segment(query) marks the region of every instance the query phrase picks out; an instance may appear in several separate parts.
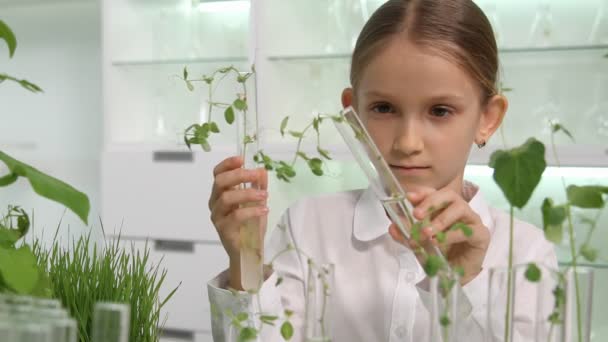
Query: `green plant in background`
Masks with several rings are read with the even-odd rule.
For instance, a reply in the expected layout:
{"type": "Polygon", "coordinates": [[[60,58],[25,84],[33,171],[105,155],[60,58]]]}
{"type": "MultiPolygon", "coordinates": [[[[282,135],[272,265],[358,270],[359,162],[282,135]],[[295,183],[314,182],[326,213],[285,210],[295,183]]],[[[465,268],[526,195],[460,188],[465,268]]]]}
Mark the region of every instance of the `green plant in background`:
{"type": "MultiPolygon", "coordinates": [[[[159,292],[166,276],[166,270],[160,270],[159,265],[152,265],[149,259],[149,250],[147,243],[143,252],[136,251],[133,246],[129,255],[120,245],[120,237],[99,249],[91,243],[90,233],[76,240],[66,249],[56,239],[50,251],[44,249],[40,240],[34,239],[33,248],[22,242],[31,225],[29,216],[21,207],[9,206],[5,215],[0,215],[0,291],[33,296],[59,298],[78,322],[80,342],[90,342],[93,306],[97,301],[128,302],[131,307],[130,341],[143,342],[155,342],[159,340],[160,310],[175,293],[177,287],[163,300],[159,301],[159,292]]],[[[71,186],[13,158],[0,150],[0,159],[8,169],[8,174],[0,176],[0,187],[11,185],[21,177],[28,180],[33,190],[41,196],[59,203],[68,208],[87,225],[90,206],[88,197],[71,186]]],[[[0,19],[0,38],[8,44],[10,58],[14,54],[17,44],[15,36],[9,27],[0,19]]],[[[16,82],[24,88],[35,93],[42,91],[37,85],[0,72],[0,83],[7,81],[16,82]]]]}
{"type": "Polygon", "coordinates": [[[33,247],[39,266],[48,272],[52,288],[53,296],[59,299],[78,323],[80,342],[91,342],[92,313],[95,303],[102,301],[128,303],[131,309],[129,341],[144,342],[159,342],[161,325],[160,311],[173,295],[179,286],[174,289],[163,299],[159,300],[159,292],[168,272],[159,268],[160,263],[154,266],[149,258],[149,249],[147,242],[142,252],[132,246],[130,254],[122,248],[120,238],[106,242],[102,249],[91,243],[90,234],[72,241],[70,248],[63,248],[58,240],[54,242],[50,250],[45,249],[40,241],[36,240],[33,247]]]}
{"type": "MultiPolygon", "coordinates": [[[[29,246],[20,242],[28,231],[30,227],[30,220],[26,212],[18,206],[9,206],[5,214],[0,214],[0,292],[7,292],[39,296],[50,296],[50,287],[48,278],[43,270],[36,265],[35,258],[29,246]]],[[[61,203],[72,211],[86,223],[90,207],[88,197],[71,186],[13,158],[0,150],[0,159],[8,169],[8,174],[0,176],[0,187],[6,187],[16,182],[20,176],[27,179],[36,193],[45,198],[61,203]]],[[[17,45],[17,41],[15,35],[6,23],[0,20],[0,40],[4,40],[8,47],[10,59],[14,55],[17,45]]],[[[0,84],[6,81],[16,82],[24,88],[34,93],[42,92],[41,88],[31,82],[8,75],[0,72],[0,84]]]]}
{"type": "MultiPolygon", "coordinates": [[[[604,196],[608,194],[608,187],[597,185],[578,186],[574,185],[567,186],[562,176],[563,187],[567,195],[567,203],[558,205],[550,198],[545,198],[541,207],[543,222],[543,229],[546,239],[558,245],[562,242],[564,223],[567,222],[567,232],[572,260],[569,267],[574,273],[577,328],[579,341],[582,341],[582,328],[579,283],[577,272],[578,260],[581,256],[592,263],[597,257],[597,251],[589,243],[597,225],[601,212],[605,205],[604,196]],[[590,226],[584,242],[577,248],[577,244],[573,226],[572,207],[587,209],[599,209],[594,219],[586,218],[582,221],[590,226]]],[[[544,144],[532,138],[521,146],[508,150],[498,150],[491,157],[490,165],[494,170],[494,179],[507,199],[510,205],[510,234],[508,268],[512,271],[513,227],[514,207],[521,209],[525,206],[539,182],[546,166],[544,144]]],[[[555,306],[553,312],[547,318],[551,324],[550,335],[555,324],[561,324],[564,318],[561,314],[565,300],[565,292],[563,286],[568,268],[559,273],[558,283],[553,291],[555,299],[555,306]]],[[[571,133],[559,123],[552,122],[551,147],[558,167],[561,167],[557,153],[554,137],[557,132],[562,132],[572,139],[571,133]]],[[[541,272],[537,265],[531,263],[524,274],[530,282],[539,282],[542,276],[541,272]]],[[[511,301],[508,297],[505,319],[505,342],[510,337],[509,320],[511,308],[511,301]]],[[[508,296],[512,296],[511,289],[513,280],[509,271],[508,280],[508,296]]]]}
{"type": "MultiPolygon", "coordinates": [[[[184,132],[184,140],[189,149],[193,145],[200,145],[205,152],[212,150],[209,141],[212,134],[220,133],[218,125],[213,119],[213,113],[214,109],[224,110],[224,119],[230,126],[235,122],[235,115],[244,115],[248,107],[246,82],[256,71],[252,68],[251,72],[244,73],[232,66],[216,69],[211,75],[204,75],[200,78],[191,78],[186,66],[180,77],[185,83],[188,90],[195,91],[194,83],[203,82],[208,86],[208,122],[191,124],[184,132]],[[230,74],[234,75],[238,84],[242,85],[244,91],[237,95],[234,100],[226,102],[218,102],[214,100],[214,89],[230,74]]],[[[279,130],[283,137],[287,135],[297,140],[297,147],[292,161],[275,160],[270,156],[261,151],[252,157],[256,163],[262,165],[269,171],[274,171],[278,179],[288,182],[296,176],[294,167],[299,157],[304,161],[315,176],[323,176],[323,160],[331,160],[330,153],[322,148],[321,141],[320,127],[323,122],[330,119],[337,120],[340,116],[325,114],[318,114],[302,130],[287,130],[289,116],[284,117],[281,122],[279,130]],[[313,128],[316,138],[316,148],[317,156],[310,156],[302,151],[302,144],[307,134],[313,128]]],[[[246,136],[242,144],[248,144],[259,138],[258,136],[246,136]]]]}

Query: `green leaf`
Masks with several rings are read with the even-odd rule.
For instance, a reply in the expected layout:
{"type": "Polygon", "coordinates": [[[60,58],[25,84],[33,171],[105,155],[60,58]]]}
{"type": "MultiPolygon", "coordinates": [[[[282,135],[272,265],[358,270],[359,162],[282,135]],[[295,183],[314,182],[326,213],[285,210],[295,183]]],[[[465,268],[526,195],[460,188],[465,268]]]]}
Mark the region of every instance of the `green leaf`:
{"type": "Polygon", "coordinates": [[[542,214],[543,220],[543,229],[546,239],[554,243],[559,244],[563,241],[563,222],[565,221],[567,213],[565,206],[554,206],[553,201],[549,198],[545,198],[541,207],[542,214]]]}
{"type": "Polygon", "coordinates": [[[2,187],[10,185],[15,182],[18,178],[18,175],[13,173],[9,173],[8,175],[1,177],[0,178],[0,187],[2,187]]]}
{"type": "Polygon", "coordinates": [[[450,326],[451,322],[450,318],[446,315],[445,314],[440,317],[440,325],[444,327],[450,326]]]}
{"type": "Polygon", "coordinates": [[[18,249],[6,248],[0,247],[0,274],[2,279],[9,288],[20,294],[29,294],[35,287],[37,283],[39,275],[36,258],[27,245],[25,245],[18,249]]]}
{"type": "Polygon", "coordinates": [[[443,261],[436,255],[429,255],[425,263],[424,268],[425,272],[429,277],[433,277],[437,275],[438,271],[443,267],[443,261]]]}
{"type": "Polygon", "coordinates": [[[236,315],[236,319],[240,322],[243,322],[247,320],[249,316],[248,317],[248,313],[244,312],[241,312],[236,315]]]}
{"type": "Polygon", "coordinates": [[[531,282],[539,282],[541,278],[541,271],[539,267],[535,264],[534,263],[530,263],[527,267],[525,274],[526,279],[531,282]]]}
{"type": "Polygon", "coordinates": [[[251,340],[257,338],[257,330],[251,327],[246,327],[240,330],[239,337],[238,336],[239,341],[246,341],[251,340]]]}
{"type": "Polygon", "coordinates": [[[293,311],[291,310],[286,309],[284,310],[285,316],[290,317],[293,315],[293,311]]]}
{"type": "Polygon", "coordinates": [[[304,136],[305,135],[301,132],[293,131],[289,131],[289,134],[294,137],[297,138],[303,138],[304,136]]]}
{"type": "Polygon", "coordinates": [[[20,80],[19,83],[22,87],[34,93],[37,93],[42,92],[42,89],[38,86],[26,80],[20,80]]]}
{"type": "Polygon", "coordinates": [[[0,226],[0,247],[3,247],[8,248],[14,246],[17,241],[21,238],[21,236],[17,230],[5,228],[0,226]]]}
{"type": "Polygon", "coordinates": [[[310,158],[303,152],[299,151],[295,154],[300,157],[306,161],[310,160],[310,158]]]}
{"type": "Polygon", "coordinates": [[[218,125],[214,122],[210,122],[209,124],[209,128],[211,132],[216,133],[220,133],[220,131],[218,125]]]}
{"type": "Polygon", "coordinates": [[[192,83],[188,80],[184,81],[186,82],[187,89],[192,92],[193,90],[194,92],[194,87],[192,83]]]}
{"type": "Polygon", "coordinates": [[[0,160],[6,164],[11,173],[28,179],[34,191],[41,196],[60,203],[68,208],[78,216],[84,223],[88,223],[88,216],[90,208],[90,203],[88,197],[83,193],[77,190],[68,184],[43,173],[36,169],[26,164],[16,160],[4,153],[0,151],[0,160]]]}
{"type": "Polygon", "coordinates": [[[581,208],[590,209],[597,209],[602,208],[604,204],[602,188],[597,186],[582,186],[570,185],[567,189],[567,194],[568,200],[571,205],[581,208]]]}
{"type": "Polygon", "coordinates": [[[264,323],[269,325],[273,325],[274,327],[274,320],[275,322],[278,318],[278,316],[261,315],[260,318],[260,320],[264,323]]]}
{"type": "Polygon", "coordinates": [[[209,143],[206,139],[204,139],[200,141],[200,144],[202,148],[205,152],[209,152],[211,151],[211,147],[209,143]]]}
{"type": "Polygon", "coordinates": [[[552,122],[551,124],[552,132],[555,133],[561,131],[565,134],[573,141],[574,141],[574,137],[573,136],[568,129],[567,130],[564,126],[557,122],[552,122]]]}
{"type": "Polygon", "coordinates": [[[289,340],[293,337],[294,331],[292,324],[288,321],[287,321],[283,323],[280,330],[281,330],[281,335],[285,340],[289,340]]]}
{"type": "Polygon", "coordinates": [[[233,102],[233,106],[238,110],[243,111],[247,109],[247,102],[242,99],[237,99],[233,102]]]}
{"type": "Polygon", "coordinates": [[[446,233],[444,232],[439,232],[436,234],[436,238],[439,243],[445,243],[446,239],[446,233]]]}
{"type": "Polygon", "coordinates": [[[190,140],[186,134],[184,136],[184,141],[189,150],[191,150],[191,145],[190,140]]]}
{"type": "Polygon", "coordinates": [[[283,281],[283,277],[278,277],[276,282],[275,285],[275,286],[279,286],[283,281]]]}
{"type": "Polygon", "coordinates": [[[595,262],[597,259],[598,254],[598,250],[594,248],[587,244],[583,244],[580,249],[581,254],[587,261],[591,262],[595,262]]]}
{"type": "Polygon", "coordinates": [[[227,107],[224,113],[224,115],[225,119],[228,124],[232,124],[234,122],[235,116],[232,106],[228,106],[230,107],[227,107]]]}
{"type": "Polygon", "coordinates": [[[314,129],[318,134],[319,130],[319,124],[320,122],[318,118],[314,118],[313,121],[313,127],[314,129]]]}
{"type": "Polygon", "coordinates": [[[499,150],[493,153],[490,160],[490,165],[494,170],[493,177],[511,205],[518,208],[523,208],[530,198],[534,190],[540,181],[542,174],[546,167],[545,156],[545,147],[541,142],[531,137],[526,143],[519,147],[514,148],[510,150],[499,150]]]}
{"type": "Polygon", "coordinates": [[[324,158],[328,160],[332,160],[332,158],[330,156],[328,151],[323,149],[319,147],[317,147],[317,150],[320,155],[324,158]]]}
{"type": "Polygon", "coordinates": [[[4,21],[0,20],[0,39],[4,40],[8,46],[9,52],[9,57],[12,58],[15,52],[17,46],[17,42],[16,38],[14,34],[10,28],[4,21]]]}
{"type": "Polygon", "coordinates": [[[187,80],[188,76],[188,74],[187,67],[184,67],[183,72],[183,79],[186,80],[187,80]]]}
{"type": "Polygon", "coordinates": [[[287,116],[281,121],[280,128],[280,132],[282,136],[284,136],[285,130],[287,126],[289,120],[289,116],[287,116]]]}
{"type": "Polygon", "coordinates": [[[458,222],[450,227],[450,230],[453,231],[457,230],[461,230],[466,237],[470,237],[473,235],[473,231],[471,227],[461,222],[458,222]]]}
{"type": "Polygon", "coordinates": [[[321,159],[317,158],[313,158],[307,161],[307,162],[313,174],[317,176],[322,176],[323,174],[322,165],[323,161],[321,159]]]}
{"type": "Polygon", "coordinates": [[[548,318],[548,321],[553,324],[555,324],[557,325],[562,323],[559,312],[554,312],[556,311],[552,312],[548,318]]]}
{"type": "Polygon", "coordinates": [[[454,272],[461,278],[463,278],[465,275],[465,271],[463,267],[461,266],[457,266],[453,268],[454,272]]]}

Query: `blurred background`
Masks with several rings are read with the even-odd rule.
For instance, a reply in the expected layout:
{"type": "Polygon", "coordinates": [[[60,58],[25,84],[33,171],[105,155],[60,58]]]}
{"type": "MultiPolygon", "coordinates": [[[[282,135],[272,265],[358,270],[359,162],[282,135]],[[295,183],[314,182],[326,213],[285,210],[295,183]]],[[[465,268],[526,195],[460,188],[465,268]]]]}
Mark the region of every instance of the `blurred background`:
{"type": "MultiPolygon", "coordinates": [[[[185,66],[194,78],[230,64],[246,72],[252,41],[257,47],[257,86],[255,90],[262,148],[277,159],[293,157],[297,140],[281,137],[279,126],[283,116],[290,115],[289,127],[303,128],[317,112],[336,113],[340,108],[340,92],[348,85],[349,57],[362,25],[383,0],[285,0],[219,1],[199,0],[0,0],[0,18],[14,29],[19,46],[14,59],[3,59],[2,71],[25,78],[44,88],[44,94],[31,94],[11,84],[3,84],[0,93],[0,149],[67,182],[89,195],[92,206],[89,228],[84,226],[70,211],[36,196],[24,181],[1,192],[0,205],[15,203],[35,213],[34,234],[50,242],[59,224],[59,238],[91,232],[96,240],[115,238],[121,232],[123,241],[140,248],[149,240],[153,257],[169,270],[164,290],[165,294],[182,281],[180,289],[164,311],[169,314],[164,331],[166,341],[211,341],[206,282],[227,266],[227,258],[210,222],[207,205],[214,164],[236,152],[236,130],[225,123],[221,109],[212,113],[222,133],[211,137],[212,152],[203,152],[198,145],[190,153],[183,141],[184,128],[209,118],[207,89],[201,81],[191,92],[181,78],[185,66]],[[258,6],[256,20],[250,21],[250,6],[258,6]]],[[[550,144],[549,120],[557,120],[571,131],[576,142],[558,134],[556,149],[562,169],[548,152],[549,168],[527,207],[516,215],[542,227],[540,205],[545,197],[565,200],[561,177],[569,184],[608,184],[608,0],[480,0],[476,2],[492,22],[500,47],[502,86],[511,103],[503,128],[483,150],[472,150],[466,178],[479,184],[493,206],[509,209],[506,201],[492,179],[492,170],[485,166],[493,149],[516,146],[532,136],[550,144]]],[[[289,205],[302,196],[366,187],[366,178],[351,159],[333,126],[328,122],[321,127],[323,145],[335,159],[324,166],[325,175],[317,178],[304,163],[296,164],[297,176],[291,185],[270,177],[270,228],[289,205]]],[[[608,214],[600,212],[598,229],[591,244],[600,250],[595,266],[597,288],[608,286],[608,214]]],[[[608,340],[608,294],[595,291],[594,341],[608,340]]],[[[213,95],[215,101],[232,101],[237,88],[223,85],[213,95]]],[[[304,139],[303,151],[316,151],[316,140],[304,139]]],[[[583,239],[589,226],[576,222],[577,236],[583,239]]],[[[568,261],[567,248],[557,247],[561,261],[568,261]]],[[[0,43],[0,56],[7,56],[6,46],[0,43]]],[[[593,217],[596,212],[580,212],[576,215],[593,217]]],[[[7,170],[0,164],[0,175],[7,170]]]]}

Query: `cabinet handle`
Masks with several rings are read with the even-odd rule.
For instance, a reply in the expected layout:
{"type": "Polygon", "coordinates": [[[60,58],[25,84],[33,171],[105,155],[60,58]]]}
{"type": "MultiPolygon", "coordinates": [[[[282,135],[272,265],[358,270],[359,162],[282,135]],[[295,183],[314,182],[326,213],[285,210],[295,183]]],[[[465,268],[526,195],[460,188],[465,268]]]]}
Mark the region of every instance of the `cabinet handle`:
{"type": "Polygon", "coordinates": [[[154,162],[194,162],[194,156],[192,152],[184,151],[153,151],[153,158],[154,162]]]}
{"type": "Polygon", "coordinates": [[[187,341],[194,341],[194,332],[189,330],[175,329],[167,328],[163,328],[161,332],[161,336],[165,338],[174,339],[186,342],[187,341]]]}
{"type": "Polygon", "coordinates": [[[185,241],[167,240],[155,240],[155,250],[160,251],[176,252],[185,253],[194,253],[194,242],[185,241]]]}

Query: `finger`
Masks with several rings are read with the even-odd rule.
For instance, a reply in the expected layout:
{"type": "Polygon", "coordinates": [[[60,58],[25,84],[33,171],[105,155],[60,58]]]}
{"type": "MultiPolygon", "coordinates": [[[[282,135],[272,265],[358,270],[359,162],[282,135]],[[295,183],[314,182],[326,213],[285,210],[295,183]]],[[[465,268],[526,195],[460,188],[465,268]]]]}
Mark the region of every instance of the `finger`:
{"type": "Polygon", "coordinates": [[[212,211],[212,219],[217,220],[224,216],[226,216],[238,206],[248,203],[258,203],[261,205],[268,195],[266,191],[253,188],[247,189],[236,189],[223,192],[215,202],[212,211]]]}
{"type": "Polygon", "coordinates": [[[390,236],[396,241],[402,244],[406,244],[408,242],[407,241],[403,235],[399,230],[395,224],[391,224],[388,231],[390,236]]]}
{"type": "Polygon", "coordinates": [[[261,206],[254,207],[242,207],[235,210],[229,215],[219,221],[217,227],[222,227],[217,230],[223,230],[227,227],[238,227],[242,225],[245,221],[256,218],[262,217],[268,214],[268,208],[261,206]]]}
{"type": "Polygon", "coordinates": [[[405,237],[394,223],[389,226],[389,235],[397,242],[404,245],[409,247],[412,249],[416,248],[418,245],[415,241],[406,239],[405,237]]]}
{"type": "Polygon", "coordinates": [[[242,167],[243,163],[242,157],[238,156],[234,156],[225,159],[214,167],[213,173],[214,177],[220,174],[230,170],[236,169],[242,167]]]}
{"type": "Polygon", "coordinates": [[[261,190],[267,190],[268,186],[268,173],[266,169],[264,168],[259,168],[255,170],[258,172],[258,176],[256,181],[254,182],[254,186],[260,189],[261,190]]]}
{"type": "Polygon", "coordinates": [[[413,205],[417,205],[429,195],[436,191],[436,189],[430,187],[426,187],[420,186],[422,187],[417,187],[416,189],[406,193],[406,197],[413,205]]]}
{"type": "MultiPolygon", "coordinates": [[[[446,233],[444,242],[441,244],[445,247],[464,242],[469,240],[470,238],[466,236],[462,230],[453,230],[451,231],[447,231],[446,233]]],[[[433,239],[434,243],[438,245],[437,239],[433,239]]]]}
{"type": "Polygon", "coordinates": [[[239,168],[219,173],[215,178],[209,202],[209,207],[212,208],[215,202],[220,195],[225,191],[233,188],[238,185],[242,183],[247,183],[256,181],[258,177],[258,173],[257,170],[250,170],[239,168]]]}
{"type": "Polygon", "coordinates": [[[429,227],[423,227],[423,234],[429,237],[435,236],[439,232],[444,231],[448,229],[458,222],[469,222],[472,220],[468,217],[469,215],[469,206],[460,202],[452,202],[448,207],[443,209],[439,214],[432,219],[429,227]]]}
{"type": "Polygon", "coordinates": [[[430,215],[428,214],[434,215],[438,214],[452,203],[461,198],[456,193],[448,189],[441,189],[443,190],[436,191],[425,197],[420,203],[416,205],[413,214],[416,219],[422,220],[430,215]]]}

